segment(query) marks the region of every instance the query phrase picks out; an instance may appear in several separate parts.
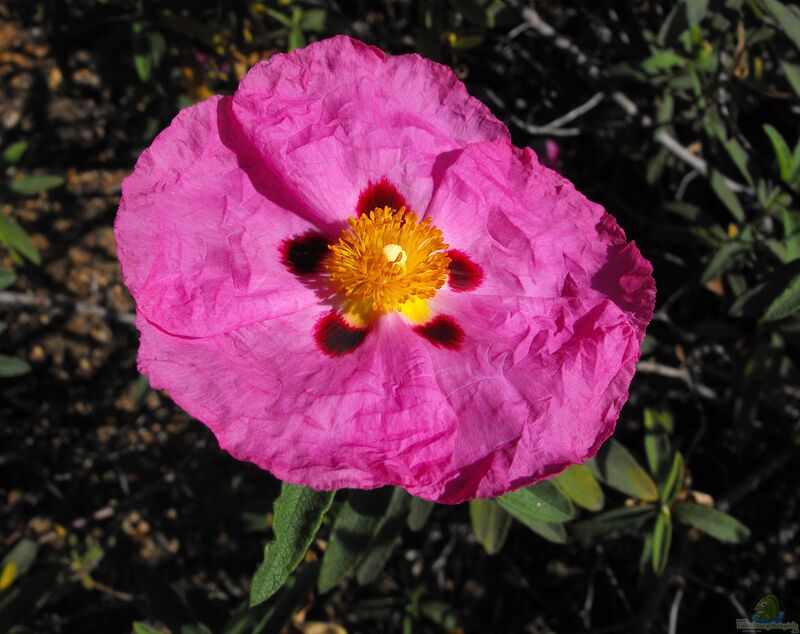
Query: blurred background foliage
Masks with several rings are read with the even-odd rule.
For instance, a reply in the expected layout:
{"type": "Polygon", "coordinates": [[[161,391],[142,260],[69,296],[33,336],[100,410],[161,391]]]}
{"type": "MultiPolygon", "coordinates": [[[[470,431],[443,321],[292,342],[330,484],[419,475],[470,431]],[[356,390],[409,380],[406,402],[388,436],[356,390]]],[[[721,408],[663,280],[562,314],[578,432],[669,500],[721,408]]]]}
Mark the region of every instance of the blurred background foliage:
{"type": "Polygon", "coordinates": [[[278,1],[220,0],[0,0],[0,500],[0,632],[254,633],[261,632],[728,632],[767,593],[779,597],[788,620],[800,620],[797,469],[800,403],[800,9],[780,0],[670,0],[572,2],[493,0],[278,1]],[[654,266],[659,300],[618,432],[594,460],[533,488],[456,507],[434,506],[392,489],[321,496],[287,486],[221,453],[212,437],[136,374],[132,302],[120,282],[111,231],[121,182],[139,154],[181,108],[219,92],[230,94],[251,64],[337,32],[350,34],[394,54],[418,52],[450,66],[511,130],[516,145],[527,145],[613,213],[654,266]],[[307,508],[303,523],[287,509],[307,508]]]}

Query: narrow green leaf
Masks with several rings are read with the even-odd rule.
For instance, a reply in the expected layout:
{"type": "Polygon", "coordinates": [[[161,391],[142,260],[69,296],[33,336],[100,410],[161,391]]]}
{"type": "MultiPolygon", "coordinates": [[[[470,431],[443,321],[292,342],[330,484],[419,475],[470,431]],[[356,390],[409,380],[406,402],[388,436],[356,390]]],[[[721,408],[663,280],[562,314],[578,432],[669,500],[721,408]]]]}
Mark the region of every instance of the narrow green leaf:
{"type": "Polygon", "coordinates": [[[435,506],[435,503],[414,496],[411,500],[410,511],[407,521],[408,527],[415,532],[420,531],[426,524],[435,506]]]}
{"type": "Polygon", "coordinates": [[[134,622],[132,625],[134,634],[161,634],[161,631],[151,627],[143,622],[134,622]]]}
{"type": "Polygon", "coordinates": [[[316,9],[311,8],[303,10],[302,17],[300,24],[301,30],[305,32],[322,32],[325,28],[327,17],[327,12],[323,9],[316,9]]]}
{"type": "Polygon", "coordinates": [[[675,452],[672,464],[661,491],[661,499],[664,504],[669,505],[675,500],[682,487],[685,474],[685,465],[683,457],[680,452],[675,452]]]}
{"type": "Polygon", "coordinates": [[[493,555],[499,553],[508,535],[512,522],[512,516],[508,513],[493,499],[473,499],[469,505],[472,528],[477,540],[484,548],[489,555],[493,555]]]}
{"type": "Polygon", "coordinates": [[[724,148],[727,152],[731,159],[747,182],[750,187],[754,187],[754,180],[749,168],[750,158],[748,154],[739,141],[735,138],[722,138],[721,141],[724,148]]]}
{"type": "Polygon", "coordinates": [[[0,266],[0,290],[4,289],[10,286],[16,281],[17,277],[13,270],[5,267],[0,266]]]}
{"type": "Polygon", "coordinates": [[[737,222],[743,222],[745,218],[744,211],[738,198],[735,193],[731,190],[721,173],[712,169],[710,175],[710,184],[714,192],[720,200],[726,207],[737,222]]]}
{"type": "Polygon", "coordinates": [[[3,152],[2,157],[4,162],[11,164],[18,162],[26,151],[28,146],[27,142],[23,141],[19,141],[7,147],[3,152]]]}
{"type": "Polygon", "coordinates": [[[35,541],[25,538],[17,542],[13,548],[5,555],[0,563],[0,571],[2,571],[9,562],[13,562],[16,566],[16,576],[17,578],[25,574],[31,567],[35,561],[38,553],[38,545],[35,541]]]}
{"type": "Polygon", "coordinates": [[[711,0],[683,0],[686,8],[686,13],[688,21],[690,27],[698,26],[700,22],[704,19],[708,12],[709,2],[711,0]]]}
{"type": "Polygon", "coordinates": [[[772,301],[762,317],[760,321],[764,322],[782,319],[791,315],[800,310],[800,275],[792,280],[789,285],[780,295],[772,301]]]}
{"type": "Polygon", "coordinates": [[[356,569],[356,577],[359,584],[366,585],[372,582],[376,578],[387,562],[395,546],[396,538],[401,534],[409,514],[412,498],[406,491],[400,488],[395,488],[391,500],[377,532],[368,549],[367,553],[356,569]]]}
{"type": "Polygon", "coordinates": [[[780,318],[781,315],[785,316],[791,313],[795,303],[794,299],[796,296],[794,292],[800,273],[800,261],[793,261],[777,268],[768,275],[765,281],[749,289],[737,298],[729,310],[729,314],[734,317],[751,316],[757,316],[766,321],[780,318]]]}
{"type": "Polygon", "coordinates": [[[654,74],[660,71],[668,69],[674,66],[684,66],[687,61],[684,57],[671,50],[664,50],[656,52],[642,62],[641,67],[646,73],[654,74]]]}
{"type": "Polygon", "coordinates": [[[571,529],[575,536],[584,540],[590,540],[605,537],[615,537],[622,534],[638,532],[641,528],[655,513],[655,508],[651,505],[640,505],[642,506],[626,507],[616,509],[599,514],[587,520],[580,521],[571,525],[571,529]]]}
{"type": "Polygon", "coordinates": [[[305,37],[302,31],[302,20],[303,10],[298,7],[294,7],[292,15],[291,24],[289,28],[289,45],[288,50],[290,51],[305,47],[306,43],[305,37]]]}
{"type": "Polygon", "coordinates": [[[392,487],[386,487],[369,491],[350,491],[346,501],[335,517],[328,546],[322,561],[318,585],[320,592],[326,592],[334,588],[345,576],[348,572],[360,563],[381,526],[385,514],[393,494],[392,487]]]}
{"type": "Polygon", "coordinates": [[[256,626],[249,630],[245,634],[270,634],[283,631],[299,603],[308,597],[318,577],[320,566],[319,562],[312,562],[300,566],[297,570],[289,579],[281,592],[276,595],[271,601],[255,608],[254,610],[267,609],[256,626]]]}
{"type": "Polygon", "coordinates": [[[184,625],[181,627],[180,634],[213,634],[213,632],[205,625],[201,623],[197,623],[189,625],[184,625]]]}
{"type": "Polygon", "coordinates": [[[800,97],[800,64],[794,64],[785,60],[781,60],[781,66],[791,87],[797,96],[800,97]]]}
{"type": "Polygon", "coordinates": [[[265,12],[271,17],[287,28],[291,26],[291,18],[282,13],[274,9],[267,7],[265,12]]]}
{"type": "Polygon", "coordinates": [[[574,503],[583,508],[593,511],[600,511],[604,505],[604,495],[600,486],[588,467],[581,464],[576,464],[566,470],[556,477],[553,481],[574,503]]]}
{"type": "Polygon", "coordinates": [[[800,10],[795,6],[788,5],[778,0],[760,0],[761,6],[772,16],[779,26],[794,43],[796,47],[800,48],[800,10]]]}
{"type": "Polygon", "coordinates": [[[602,446],[595,457],[588,464],[593,473],[600,481],[617,490],[645,501],[656,501],[659,497],[658,488],[652,479],[626,448],[613,438],[602,446]]]}
{"type": "Polygon", "coordinates": [[[143,23],[135,20],[131,25],[134,64],[137,74],[142,82],[146,82],[150,77],[152,69],[152,60],[145,36],[145,28],[143,23]]]}
{"type": "Polygon", "coordinates": [[[254,606],[266,600],[279,590],[302,560],[319,528],[325,514],[333,502],[334,491],[319,491],[283,482],[280,495],[274,505],[273,529],[276,538],[266,546],[263,561],[253,577],[250,596],[250,605],[254,606]]]}
{"type": "Polygon", "coordinates": [[[530,519],[518,520],[535,533],[546,540],[553,543],[562,544],[566,543],[567,539],[567,532],[563,523],[543,522],[530,519]]]}
{"type": "Polygon", "coordinates": [[[647,408],[644,412],[644,424],[645,430],[644,445],[649,469],[659,485],[662,485],[668,472],[671,453],[670,433],[673,427],[672,415],[668,412],[660,412],[647,408]]]}
{"type": "Polygon", "coordinates": [[[653,532],[652,547],[652,564],[654,572],[658,575],[662,574],[668,561],[672,536],[672,523],[668,507],[663,507],[658,514],[653,532]]]}
{"type": "Polygon", "coordinates": [[[701,284],[706,284],[712,280],[720,277],[731,269],[743,256],[752,251],[752,246],[744,242],[738,240],[723,243],[722,245],[712,257],[701,276],[700,280],[701,284]]]}
{"type": "Polygon", "coordinates": [[[0,378],[9,378],[23,375],[28,373],[31,369],[27,363],[19,359],[0,354],[0,378]]]}
{"type": "Polygon", "coordinates": [[[686,523],[711,536],[721,541],[731,543],[739,543],[749,538],[750,532],[748,528],[737,519],[721,511],[703,506],[690,502],[677,503],[672,507],[675,515],[680,521],[686,523]]]}
{"type": "Polygon", "coordinates": [[[524,522],[528,520],[551,522],[563,522],[573,518],[575,514],[574,506],[568,497],[564,494],[549,479],[536,484],[507,494],[497,498],[499,504],[516,518],[524,522]]]}
{"type": "Polygon", "coordinates": [[[11,190],[19,194],[28,196],[35,195],[43,191],[55,188],[61,186],[64,182],[64,178],[57,175],[36,175],[32,176],[25,176],[9,181],[8,185],[11,190]]]}
{"type": "Polygon", "coordinates": [[[792,168],[792,153],[788,145],[779,132],[772,126],[764,123],[763,128],[770,140],[779,166],[779,170],[782,180],[788,182],[792,168]]]}

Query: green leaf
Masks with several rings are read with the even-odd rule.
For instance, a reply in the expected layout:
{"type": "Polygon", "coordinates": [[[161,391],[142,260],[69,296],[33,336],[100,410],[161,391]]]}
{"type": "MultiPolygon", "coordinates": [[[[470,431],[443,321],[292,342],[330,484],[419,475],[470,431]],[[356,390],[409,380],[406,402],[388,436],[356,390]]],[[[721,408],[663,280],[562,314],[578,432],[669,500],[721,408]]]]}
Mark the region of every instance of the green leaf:
{"type": "Polygon", "coordinates": [[[469,505],[471,522],[473,531],[477,540],[489,555],[494,555],[500,552],[509,532],[512,522],[512,516],[508,513],[493,499],[473,499],[469,505]]]}
{"type": "Polygon", "coordinates": [[[781,318],[788,315],[797,308],[796,300],[797,296],[796,292],[800,270],[800,261],[793,261],[779,267],[770,273],[765,281],[749,289],[737,298],[730,309],[729,314],[734,317],[751,316],[758,316],[764,321],[769,321],[781,318]]]}
{"type": "Polygon", "coordinates": [[[489,22],[489,16],[486,9],[479,0],[448,0],[453,9],[462,15],[466,21],[478,26],[486,28],[492,26],[489,22]]]}
{"type": "Polygon", "coordinates": [[[745,217],[744,211],[736,194],[732,191],[721,173],[716,170],[712,169],[710,173],[710,184],[714,192],[736,220],[740,223],[744,221],[745,217]]]}
{"type": "Polygon", "coordinates": [[[426,524],[435,506],[435,503],[414,496],[411,500],[410,507],[410,511],[407,520],[408,527],[415,532],[420,531],[426,524]]]}
{"type": "Polygon", "coordinates": [[[644,424],[645,430],[644,445],[649,469],[659,484],[663,484],[668,471],[671,452],[670,434],[674,424],[670,412],[658,412],[648,408],[644,412],[644,424]]]}
{"type": "Polygon", "coordinates": [[[571,500],[558,489],[551,481],[546,480],[536,484],[507,494],[497,498],[499,504],[516,518],[524,522],[528,520],[551,522],[563,522],[573,518],[575,514],[575,510],[571,500]]]}
{"type": "Polygon", "coordinates": [[[280,495],[275,503],[273,525],[275,539],[266,546],[264,553],[264,559],[253,577],[250,595],[250,605],[254,606],[268,599],[283,586],[289,577],[302,560],[318,530],[325,514],[333,502],[334,491],[319,491],[283,482],[280,495]]]}
{"type": "Polygon", "coordinates": [[[7,147],[3,152],[2,157],[4,162],[11,164],[13,164],[19,161],[29,146],[26,141],[19,141],[7,147]]]}
{"type": "Polygon", "coordinates": [[[615,440],[611,439],[601,447],[596,456],[588,464],[593,473],[600,481],[617,490],[645,501],[656,501],[659,497],[658,488],[652,479],[625,447],[615,440]]]}
{"type": "Polygon", "coordinates": [[[790,283],[783,292],[774,299],[763,315],[760,321],[765,322],[782,319],[796,313],[800,308],[800,275],[797,275],[790,283]]]}
{"type": "Polygon", "coordinates": [[[142,82],[146,82],[150,77],[152,69],[152,60],[149,48],[146,41],[144,23],[136,21],[131,23],[134,65],[138,76],[142,82]]]}
{"type": "Polygon", "coordinates": [[[763,128],[770,140],[779,166],[779,170],[782,180],[788,182],[792,168],[792,153],[786,142],[777,130],[772,126],[764,123],[763,128]]]}
{"type": "Polygon", "coordinates": [[[151,627],[145,623],[141,622],[133,622],[133,628],[134,634],[161,634],[161,632],[151,627]]]}
{"type": "Polygon", "coordinates": [[[648,73],[654,74],[662,70],[668,69],[674,66],[685,66],[687,59],[671,50],[663,50],[655,53],[641,63],[641,69],[648,73]]]}
{"type": "Polygon", "coordinates": [[[748,154],[738,140],[734,138],[731,138],[723,141],[723,146],[734,163],[747,182],[750,187],[754,187],[754,180],[749,168],[750,158],[748,154]]]}
{"type": "Polygon", "coordinates": [[[330,540],[322,561],[318,585],[320,592],[327,592],[335,587],[351,569],[358,565],[365,556],[369,547],[379,530],[393,494],[392,487],[384,487],[380,489],[368,491],[350,491],[346,501],[337,514],[333,525],[330,540]]]}
{"type": "Polygon", "coordinates": [[[9,378],[27,374],[31,369],[27,363],[19,359],[0,354],[0,378],[9,378]]]}
{"type": "Polygon", "coordinates": [[[742,241],[737,240],[723,243],[722,245],[712,257],[702,275],[699,282],[706,284],[712,280],[720,277],[731,269],[743,256],[752,251],[752,246],[742,241]]]}
{"type": "Polygon", "coordinates": [[[529,519],[522,520],[518,520],[535,533],[546,540],[553,543],[564,544],[567,540],[567,532],[563,523],[545,522],[529,519]]]}
{"type": "Polygon", "coordinates": [[[15,546],[5,555],[0,563],[0,571],[2,571],[8,563],[14,562],[16,569],[15,575],[17,578],[25,574],[31,567],[35,561],[38,553],[38,544],[32,540],[24,538],[15,544],[15,546]]]}
{"type": "Polygon", "coordinates": [[[183,625],[180,630],[180,634],[214,634],[208,627],[201,623],[196,623],[189,625],[183,625]]]}
{"type": "Polygon", "coordinates": [[[289,33],[288,50],[290,51],[305,47],[306,43],[305,37],[302,31],[302,20],[303,10],[297,6],[293,10],[292,17],[289,29],[289,33]]]}
{"type": "Polygon", "coordinates": [[[658,514],[653,532],[652,547],[652,564],[654,572],[658,575],[662,574],[668,561],[672,536],[672,523],[668,507],[663,507],[658,514]]]}
{"type": "Polygon", "coordinates": [[[686,523],[711,536],[721,541],[731,543],[739,543],[749,538],[750,532],[748,528],[738,520],[724,512],[689,502],[677,503],[672,507],[675,515],[680,521],[686,523]]]}
{"type": "Polygon", "coordinates": [[[61,186],[64,182],[64,178],[57,175],[38,175],[34,176],[24,176],[10,181],[8,185],[11,190],[19,194],[28,196],[37,194],[43,191],[55,188],[61,186]]]}
{"type": "Polygon", "coordinates": [[[686,15],[690,27],[696,27],[704,18],[708,12],[709,0],[682,0],[686,8],[686,15]]]}
{"type": "Polygon", "coordinates": [[[302,32],[321,32],[325,30],[327,16],[327,12],[323,9],[304,9],[300,25],[302,32]]]}
{"type": "Polygon", "coordinates": [[[613,537],[624,534],[638,532],[641,528],[655,513],[655,508],[651,505],[639,505],[641,506],[625,507],[616,509],[599,514],[587,520],[580,521],[572,524],[572,531],[577,537],[586,541],[603,537],[613,537]]]}
{"type": "Polygon", "coordinates": [[[760,0],[761,6],[772,16],[779,26],[794,43],[796,47],[800,48],[800,10],[794,6],[787,5],[777,0],[760,0]]]}
{"type": "Polygon", "coordinates": [[[566,470],[556,477],[553,481],[574,503],[583,508],[593,511],[600,511],[604,505],[604,495],[600,486],[588,467],[581,464],[576,464],[566,470]]]}
{"type": "Polygon", "coordinates": [[[369,546],[367,554],[359,564],[356,571],[356,577],[359,584],[366,585],[372,582],[376,578],[387,562],[395,546],[396,539],[401,533],[408,517],[412,498],[406,491],[400,488],[395,488],[389,505],[376,534],[369,546]]]}
{"type": "Polygon", "coordinates": [[[16,281],[17,277],[13,270],[5,267],[0,266],[0,290],[4,289],[10,286],[16,281]]]}
{"type": "Polygon", "coordinates": [[[781,60],[781,66],[791,87],[797,96],[800,97],[800,65],[791,63],[785,60],[781,60]]]}
{"type": "Polygon", "coordinates": [[[685,475],[685,465],[683,457],[680,452],[676,452],[674,456],[672,464],[661,491],[661,499],[664,504],[669,505],[675,500],[682,487],[685,475]]]}

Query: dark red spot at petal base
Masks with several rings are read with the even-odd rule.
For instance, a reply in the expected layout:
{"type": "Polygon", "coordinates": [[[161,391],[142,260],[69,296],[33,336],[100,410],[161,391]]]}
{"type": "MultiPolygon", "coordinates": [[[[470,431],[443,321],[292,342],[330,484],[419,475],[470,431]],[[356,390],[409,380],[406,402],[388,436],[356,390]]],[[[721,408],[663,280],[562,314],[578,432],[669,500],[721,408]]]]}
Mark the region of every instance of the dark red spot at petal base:
{"type": "Polygon", "coordinates": [[[369,332],[368,328],[359,328],[349,325],[338,312],[332,311],[321,318],[315,328],[314,336],[321,350],[328,356],[341,356],[355,350],[363,341],[369,332]]]}
{"type": "Polygon", "coordinates": [[[407,203],[396,187],[384,177],[379,181],[374,183],[370,182],[366,188],[360,194],[356,210],[357,216],[368,213],[376,208],[382,208],[387,206],[398,211],[402,207],[408,207],[407,203]]]}
{"type": "Polygon", "coordinates": [[[422,336],[435,345],[453,350],[457,350],[462,344],[464,337],[464,330],[457,324],[453,318],[447,315],[439,315],[428,323],[415,327],[414,331],[422,336]]]}
{"type": "Polygon", "coordinates": [[[471,291],[478,287],[483,280],[483,271],[481,267],[460,250],[449,250],[447,253],[450,258],[448,283],[451,289],[457,292],[464,292],[471,291]]]}
{"type": "Polygon", "coordinates": [[[306,275],[318,272],[321,268],[324,259],[329,252],[327,239],[320,233],[310,231],[284,241],[282,245],[282,260],[289,270],[298,275],[306,275]]]}

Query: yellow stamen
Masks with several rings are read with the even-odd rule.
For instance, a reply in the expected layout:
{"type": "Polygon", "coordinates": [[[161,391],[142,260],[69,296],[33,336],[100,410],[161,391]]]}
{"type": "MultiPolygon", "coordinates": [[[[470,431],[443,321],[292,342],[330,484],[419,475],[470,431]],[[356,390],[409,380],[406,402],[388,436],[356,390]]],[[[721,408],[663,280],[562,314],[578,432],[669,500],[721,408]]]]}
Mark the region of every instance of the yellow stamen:
{"type": "Polygon", "coordinates": [[[335,289],[346,299],[370,304],[373,310],[384,311],[396,310],[411,300],[423,300],[434,296],[446,281],[450,259],[446,252],[448,245],[443,241],[441,232],[427,218],[418,223],[418,216],[403,208],[396,210],[384,207],[348,220],[350,228],[343,230],[338,243],[329,247],[333,255],[327,259],[326,266],[335,289]]]}

